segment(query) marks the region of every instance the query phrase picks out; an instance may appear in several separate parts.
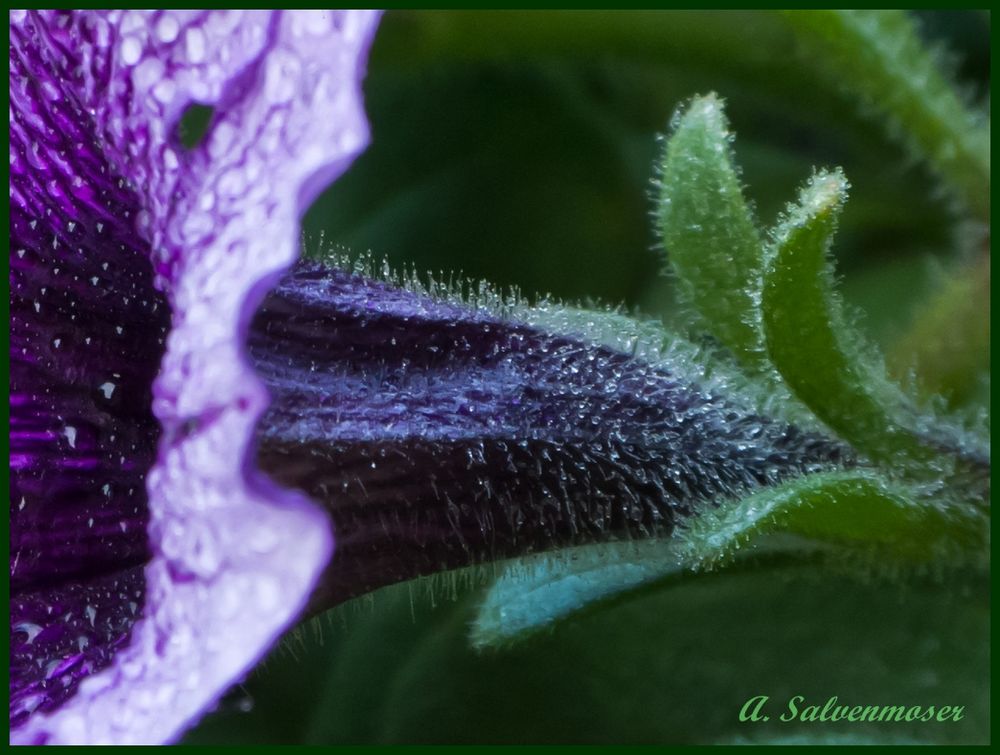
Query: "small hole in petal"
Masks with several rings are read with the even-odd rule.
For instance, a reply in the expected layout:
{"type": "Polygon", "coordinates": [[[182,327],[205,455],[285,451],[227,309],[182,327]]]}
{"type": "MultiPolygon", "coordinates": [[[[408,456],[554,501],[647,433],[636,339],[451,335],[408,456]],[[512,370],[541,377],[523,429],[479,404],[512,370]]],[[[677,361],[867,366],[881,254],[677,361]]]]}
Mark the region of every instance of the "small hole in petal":
{"type": "Polygon", "coordinates": [[[181,145],[186,149],[193,149],[199,145],[208,131],[214,111],[212,106],[195,103],[188,106],[178,121],[177,130],[177,137],[181,145]]]}

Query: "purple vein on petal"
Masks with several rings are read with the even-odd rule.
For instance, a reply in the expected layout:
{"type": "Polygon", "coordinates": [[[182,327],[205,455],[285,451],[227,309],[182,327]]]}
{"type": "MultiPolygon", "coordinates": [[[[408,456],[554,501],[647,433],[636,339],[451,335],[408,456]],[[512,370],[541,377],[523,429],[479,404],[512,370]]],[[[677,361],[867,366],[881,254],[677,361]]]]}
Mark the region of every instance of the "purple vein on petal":
{"type": "Polygon", "coordinates": [[[55,710],[75,693],[81,680],[111,663],[115,649],[125,643],[145,600],[142,567],[149,558],[146,529],[148,517],[145,477],[154,460],[158,429],[151,407],[153,385],[169,324],[169,305],[153,287],[147,247],[132,227],[139,205],[107,165],[76,102],[62,96],[35,70],[44,54],[41,33],[12,26],[11,67],[11,193],[11,486],[11,670],[10,723],[17,728],[33,713],[55,710]]]}

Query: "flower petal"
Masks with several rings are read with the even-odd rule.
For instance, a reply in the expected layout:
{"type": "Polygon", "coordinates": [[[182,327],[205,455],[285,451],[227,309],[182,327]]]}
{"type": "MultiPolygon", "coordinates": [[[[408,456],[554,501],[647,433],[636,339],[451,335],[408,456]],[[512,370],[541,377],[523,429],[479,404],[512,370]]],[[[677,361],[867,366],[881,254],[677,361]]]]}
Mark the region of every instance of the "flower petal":
{"type": "MultiPolygon", "coordinates": [[[[368,140],[358,80],[378,16],[374,12],[41,13],[11,15],[12,46],[34,44],[27,75],[55,100],[69,101],[88,122],[89,139],[98,143],[110,174],[121,176],[139,214],[133,220],[151,247],[157,282],[168,296],[174,318],[161,370],[153,391],[153,409],[163,429],[158,459],[147,480],[152,558],[146,569],[146,610],[109,667],[84,680],[74,696],[52,713],[34,715],[10,736],[17,742],[149,742],[171,740],[253,664],[301,609],[332,548],[326,517],[303,497],[278,489],[253,470],[246,457],[255,422],[267,404],[266,393],[245,360],[243,338],[249,320],[265,291],[295,258],[299,216],[320,189],[346,167],[368,140]],[[175,126],[184,109],[194,101],[216,106],[216,115],[204,140],[190,151],[179,146],[175,126]]],[[[39,124],[40,137],[57,138],[53,124],[39,124]]],[[[32,144],[25,140],[20,158],[30,164],[32,144]]]]}

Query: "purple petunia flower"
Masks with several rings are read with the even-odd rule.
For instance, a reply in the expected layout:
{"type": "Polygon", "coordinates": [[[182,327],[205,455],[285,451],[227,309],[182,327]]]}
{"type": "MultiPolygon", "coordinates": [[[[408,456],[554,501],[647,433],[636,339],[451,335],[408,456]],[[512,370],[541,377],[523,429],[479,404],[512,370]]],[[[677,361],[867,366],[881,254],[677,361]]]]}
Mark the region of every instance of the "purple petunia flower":
{"type": "Polygon", "coordinates": [[[294,264],[299,218],[316,194],[341,172],[368,141],[359,83],[378,16],[375,12],[25,12],[11,14],[11,741],[21,743],[170,741],[249,669],[296,617],[399,580],[477,562],[606,538],[667,533],[700,502],[721,500],[811,470],[852,463],[848,450],[820,435],[764,417],[666,365],[526,312],[473,305],[318,264],[294,264]],[[215,107],[210,129],[196,148],[183,148],[176,125],[191,102],[215,107]]]}
{"type": "Polygon", "coordinates": [[[243,334],[262,296],[295,257],[299,217],[319,191],[348,165],[368,140],[359,84],[378,15],[373,12],[13,12],[10,17],[11,371],[11,738],[15,743],[169,741],[253,664],[302,608],[332,548],[327,516],[301,496],[270,484],[245,463],[253,429],[267,394],[243,356],[243,334]],[[175,128],[185,108],[195,101],[217,107],[211,129],[197,149],[184,150],[175,128]]]}

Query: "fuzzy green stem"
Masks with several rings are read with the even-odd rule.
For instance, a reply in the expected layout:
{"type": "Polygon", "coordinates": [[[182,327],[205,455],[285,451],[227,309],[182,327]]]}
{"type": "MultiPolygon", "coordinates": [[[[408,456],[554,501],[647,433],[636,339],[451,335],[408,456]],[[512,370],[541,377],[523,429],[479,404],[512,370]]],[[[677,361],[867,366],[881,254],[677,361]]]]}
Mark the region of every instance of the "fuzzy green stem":
{"type": "Polygon", "coordinates": [[[967,106],[952,83],[942,72],[939,59],[920,39],[912,18],[902,11],[821,11],[787,11],[785,16],[807,45],[811,59],[860,100],[864,107],[877,113],[886,121],[890,135],[902,141],[916,154],[927,161],[958,199],[978,218],[988,221],[990,202],[990,135],[989,118],[967,106]]]}

